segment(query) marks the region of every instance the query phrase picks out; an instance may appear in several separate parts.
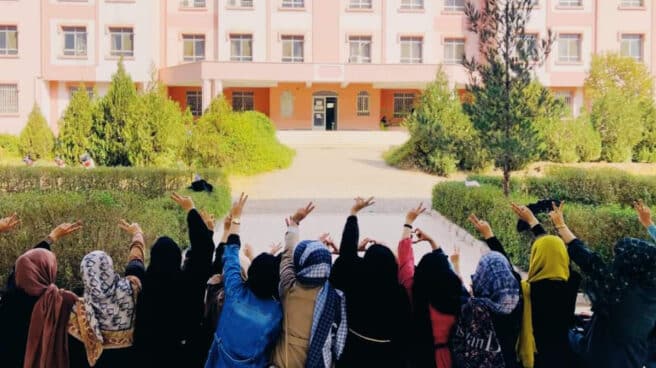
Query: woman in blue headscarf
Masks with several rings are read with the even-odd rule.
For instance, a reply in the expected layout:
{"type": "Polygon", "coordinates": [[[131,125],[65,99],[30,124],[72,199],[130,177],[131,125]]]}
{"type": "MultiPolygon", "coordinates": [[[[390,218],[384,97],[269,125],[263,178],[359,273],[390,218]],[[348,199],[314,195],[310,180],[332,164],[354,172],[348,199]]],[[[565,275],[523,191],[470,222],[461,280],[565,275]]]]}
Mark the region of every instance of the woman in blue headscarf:
{"type": "Polygon", "coordinates": [[[331,286],[329,281],[332,259],[329,251],[321,241],[307,240],[298,243],[298,224],[315,208],[311,202],[304,208],[299,209],[292,217],[286,220],[288,228],[285,238],[285,246],[280,267],[280,294],[284,312],[282,333],[273,355],[273,364],[279,367],[294,368],[329,368],[342,354],[347,334],[346,305],[342,293],[331,286]]]}

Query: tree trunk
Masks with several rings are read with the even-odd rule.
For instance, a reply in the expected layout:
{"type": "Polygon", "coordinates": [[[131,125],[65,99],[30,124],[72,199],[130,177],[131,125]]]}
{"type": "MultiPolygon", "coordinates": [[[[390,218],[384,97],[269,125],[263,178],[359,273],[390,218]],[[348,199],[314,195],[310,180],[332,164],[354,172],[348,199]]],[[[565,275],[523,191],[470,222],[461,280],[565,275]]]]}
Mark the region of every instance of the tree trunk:
{"type": "Polygon", "coordinates": [[[511,178],[510,166],[508,162],[508,161],[507,157],[504,161],[503,170],[503,189],[504,195],[505,197],[509,197],[510,191],[510,176],[511,178]]]}

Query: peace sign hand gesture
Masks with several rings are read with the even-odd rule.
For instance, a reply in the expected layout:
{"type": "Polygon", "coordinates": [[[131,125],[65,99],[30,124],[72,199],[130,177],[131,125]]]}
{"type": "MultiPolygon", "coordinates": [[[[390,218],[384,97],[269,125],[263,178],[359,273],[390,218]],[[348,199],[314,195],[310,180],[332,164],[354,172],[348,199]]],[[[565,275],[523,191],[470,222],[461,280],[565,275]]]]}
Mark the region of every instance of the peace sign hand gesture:
{"type": "Polygon", "coordinates": [[[566,227],[566,223],[565,222],[563,213],[564,205],[565,201],[561,201],[559,206],[556,206],[554,202],[552,202],[552,211],[549,212],[549,216],[553,223],[555,228],[560,230],[561,229],[566,227]]]}
{"type": "Polygon", "coordinates": [[[486,240],[494,237],[494,235],[490,225],[486,220],[478,219],[476,215],[473,213],[467,218],[474,227],[481,235],[486,240]]]}
{"type": "Polygon", "coordinates": [[[20,224],[20,221],[17,214],[13,213],[11,216],[4,218],[0,219],[0,233],[8,232],[12,230],[19,224],[20,224]]]}
{"type": "Polygon", "coordinates": [[[411,225],[412,225],[417,218],[427,210],[427,208],[423,207],[423,203],[421,203],[416,207],[409,211],[406,215],[406,224],[411,225]]]}
{"type": "Polygon", "coordinates": [[[353,200],[355,200],[355,204],[353,206],[351,210],[351,215],[357,215],[357,213],[363,209],[371,206],[375,204],[374,197],[370,197],[367,199],[365,199],[361,197],[357,197],[353,200]]]}
{"type": "Polygon", "coordinates": [[[515,203],[511,203],[511,208],[518,218],[519,218],[530,225],[532,227],[540,223],[533,213],[528,207],[523,205],[519,205],[515,203]]]}
{"type": "Polygon", "coordinates": [[[653,224],[650,208],[644,204],[642,200],[638,200],[633,202],[633,206],[637,213],[638,214],[638,218],[641,224],[646,228],[653,224]]]}
{"type": "Polygon", "coordinates": [[[297,225],[299,225],[301,221],[305,219],[315,208],[313,202],[309,202],[306,206],[298,209],[297,210],[294,215],[291,216],[290,220],[297,225]]]}

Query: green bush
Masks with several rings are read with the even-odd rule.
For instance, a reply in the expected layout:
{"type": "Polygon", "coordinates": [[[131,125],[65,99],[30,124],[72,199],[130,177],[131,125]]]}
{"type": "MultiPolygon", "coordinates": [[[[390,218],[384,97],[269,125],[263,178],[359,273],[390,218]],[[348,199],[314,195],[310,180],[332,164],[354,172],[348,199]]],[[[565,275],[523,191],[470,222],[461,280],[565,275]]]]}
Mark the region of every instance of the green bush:
{"type": "Polygon", "coordinates": [[[293,150],[281,144],[277,139],[274,126],[266,116],[258,112],[234,112],[222,96],[213,101],[208,109],[204,114],[193,126],[186,146],[185,159],[187,164],[196,167],[219,167],[231,173],[249,174],[288,167],[291,163],[294,154],[293,150]]]}
{"type": "Polygon", "coordinates": [[[20,157],[19,142],[19,137],[14,135],[8,134],[0,134],[0,158],[13,158],[20,157]]]}
{"type": "MultiPolygon", "coordinates": [[[[58,286],[73,289],[80,286],[79,264],[83,256],[90,251],[100,249],[108,252],[113,258],[116,269],[121,271],[126,262],[130,236],[121,232],[117,226],[119,219],[123,219],[140,224],[145,232],[147,248],[158,237],[164,235],[170,236],[182,246],[188,245],[185,214],[167,195],[155,198],[149,198],[138,194],[126,192],[92,190],[83,192],[30,192],[7,194],[0,194],[0,213],[7,214],[17,211],[22,223],[16,230],[0,236],[0,281],[4,285],[4,279],[9,272],[17,257],[44,238],[59,223],[80,220],[84,221],[84,227],[80,232],[69,237],[54,245],[53,249],[58,259],[58,286]]],[[[226,213],[230,202],[229,194],[227,188],[218,187],[213,194],[183,192],[193,196],[197,207],[212,213],[219,217],[226,213]]]]}
{"type": "Polygon", "coordinates": [[[481,146],[476,132],[471,122],[463,110],[458,96],[449,88],[447,76],[443,71],[439,70],[435,80],[423,91],[419,102],[411,115],[404,120],[404,124],[408,127],[411,137],[404,145],[393,150],[386,155],[388,164],[406,168],[415,168],[431,173],[447,176],[459,169],[480,169],[486,166],[487,162],[485,151],[481,146]]]}
{"type": "Polygon", "coordinates": [[[52,156],[54,145],[54,137],[52,132],[36,103],[28,117],[28,120],[19,137],[19,150],[22,155],[29,155],[33,159],[44,159],[52,156]]]}
{"type": "Polygon", "coordinates": [[[544,158],[550,161],[567,163],[580,161],[584,162],[595,161],[599,159],[601,154],[601,138],[592,125],[587,114],[582,114],[578,117],[573,119],[559,119],[551,124],[545,134],[546,149],[544,158]]]}
{"type": "Polygon", "coordinates": [[[58,156],[69,164],[74,165],[80,163],[80,156],[88,152],[93,154],[95,150],[91,143],[91,137],[93,122],[99,118],[98,102],[90,99],[85,86],[81,84],[73,95],[60,120],[61,128],[56,145],[55,152],[58,156]]]}
{"type": "MultiPolygon", "coordinates": [[[[458,225],[475,235],[475,231],[467,219],[468,214],[475,213],[490,223],[494,231],[512,258],[514,263],[527,269],[531,238],[528,233],[519,234],[516,229],[517,219],[515,215],[510,209],[508,199],[504,197],[500,188],[484,185],[479,188],[468,188],[461,183],[451,182],[435,185],[433,192],[433,208],[458,225]]],[[[627,236],[646,238],[646,233],[637,220],[636,216],[630,207],[621,207],[617,205],[591,206],[568,202],[565,207],[565,219],[574,233],[591,247],[607,257],[611,255],[614,244],[619,239],[627,236]]],[[[515,192],[511,195],[510,200],[519,203],[528,204],[536,201],[538,197],[515,192]]],[[[555,233],[545,215],[539,215],[540,219],[549,233],[555,233]]]]}
{"type": "MultiPolygon", "coordinates": [[[[109,168],[101,167],[90,170],[79,168],[75,168],[7,166],[0,168],[0,192],[16,193],[37,191],[44,192],[58,192],[100,190],[117,190],[129,192],[149,198],[159,197],[170,191],[186,187],[191,183],[194,173],[188,170],[137,168],[109,168]]],[[[207,169],[199,172],[203,178],[219,189],[228,187],[227,179],[221,171],[207,169]]]]}

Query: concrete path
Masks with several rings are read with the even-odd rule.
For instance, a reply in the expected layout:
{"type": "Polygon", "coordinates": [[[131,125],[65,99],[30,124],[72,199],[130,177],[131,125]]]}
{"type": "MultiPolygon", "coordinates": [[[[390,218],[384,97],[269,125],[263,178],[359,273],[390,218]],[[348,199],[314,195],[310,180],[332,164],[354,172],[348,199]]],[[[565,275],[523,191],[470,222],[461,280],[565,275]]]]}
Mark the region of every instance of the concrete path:
{"type": "MultiPolygon", "coordinates": [[[[407,133],[399,131],[377,132],[340,131],[334,132],[295,131],[282,131],[278,133],[280,141],[296,149],[296,156],[291,168],[255,176],[230,178],[234,198],[242,191],[249,193],[249,200],[242,219],[242,238],[245,243],[251,243],[257,251],[262,251],[273,241],[281,241],[285,230],[284,218],[312,199],[318,207],[301,226],[301,238],[314,238],[322,232],[330,232],[338,245],[344,223],[351,207],[355,196],[376,196],[376,204],[359,216],[361,237],[370,237],[387,244],[396,252],[406,211],[421,202],[430,207],[432,187],[442,179],[422,173],[397,170],[386,165],[382,158],[382,153],[392,146],[402,144],[407,138],[407,133]]],[[[483,249],[488,249],[464,231],[433,211],[417,220],[416,225],[431,234],[449,254],[457,243],[461,249],[461,267],[463,277],[468,284],[483,249]]],[[[428,244],[417,245],[416,256],[418,262],[421,255],[429,250],[428,244]]]]}

